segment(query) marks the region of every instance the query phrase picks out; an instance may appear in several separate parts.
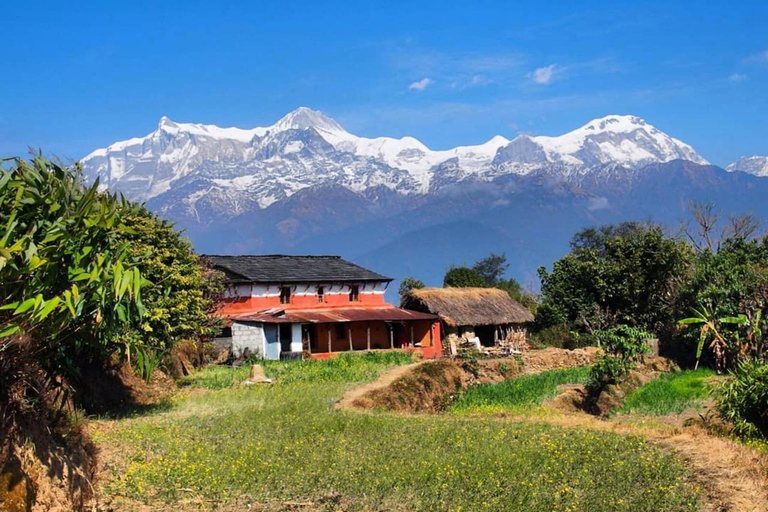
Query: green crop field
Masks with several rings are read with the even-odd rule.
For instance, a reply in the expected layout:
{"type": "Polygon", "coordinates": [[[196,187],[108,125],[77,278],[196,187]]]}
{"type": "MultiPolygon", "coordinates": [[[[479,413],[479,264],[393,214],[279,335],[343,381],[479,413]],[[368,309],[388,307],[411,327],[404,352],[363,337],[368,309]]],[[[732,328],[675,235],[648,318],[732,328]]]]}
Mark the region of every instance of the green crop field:
{"type": "Polygon", "coordinates": [[[665,374],[653,380],[629,394],[625,399],[623,404],[615,413],[636,413],[650,415],[666,415],[672,413],[678,414],[689,408],[698,408],[710,394],[711,390],[708,383],[717,377],[716,373],[708,369],[698,369],[665,374]]]}
{"type": "Polygon", "coordinates": [[[544,400],[551,398],[557,393],[557,387],[562,384],[581,383],[585,382],[589,374],[589,367],[578,367],[546,371],[538,374],[528,375],[494,384],[483,384],[471,387],[452,405],[452,412],[492,412],[500,410],[517,410],[528,409],[532,406],[540,405],[544,400]]]}
{"type": "Polygon", "coordinates": [[[333,404],[352,383],[370,380],[384,368],[409,361],[401,356],[347,356],[328,362],[290,362],[265,364],[266,375],[276,378],[276,384],[231,389],[227,386],[245,377],[246,369],[210,368],[187,380],[189,394],[176,399],[170,409],[143,416],[101,422],[95,434],[98,445],[105,448],[102,492],[151,504],[181,506],[190,495],[200,498],[190,511],[204,504],[251,503],[279,509],[286,501],[316,504],[305,510],[474,511],[698,511],[699,490],[685,466],[668,452],[641,439],[587,429],[564,428],[490,417],[447,414],[410,416],[333,410],[333,404]],[[201,387],[226,389],[196,390],[201,387]]]}

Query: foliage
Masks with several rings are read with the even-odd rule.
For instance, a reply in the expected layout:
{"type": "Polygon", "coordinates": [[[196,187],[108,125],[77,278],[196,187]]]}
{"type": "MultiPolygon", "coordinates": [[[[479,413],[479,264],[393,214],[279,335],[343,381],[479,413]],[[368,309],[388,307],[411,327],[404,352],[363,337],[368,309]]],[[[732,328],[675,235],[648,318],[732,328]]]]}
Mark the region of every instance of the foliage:
{"type": "Polygon", "coordinates": [[[628,394],[624,400],[622,406],[615,412],[627,414],[632,413],[661,416],[673,413],[680,414],[686,409],[699,407],[712,391],[709,381],[715,378],[715,373],[708,369],[698,369],[664,374],[628,394]]]}
{"type": "Polygon", "coordinates": [[[528,334],[528,342],[535,348],[539,348],[550,347],[572,349],[579,348],[586,346],[592,343],[592,339],[588,337],[578,336],[573,332],[569,330],[568,325],[563,324],[553,325],[544,329],[534,331],[528,334]]]}
{"type": "MultiPolygon", "coordinates": [[[[349,388],[349,379],[371,378],[389,364],[371,365],[369,355],[350,357],[349,364],[360,364],[372,370],[334,372],[334,380],[318,382],[301,377],[308,363],[288,360],[273,367],[265,365],[266,376],[277,379],[274,385],[189,394],[188,398],[163,414],[115,421],[99,431],[98,444],[112,448],[104,451],[103,491],[147,502],[152,507],[172,506],[189,495],[223,508],[261,501],[272,505],[291,501],[309,504],[308,509],[447,511],[468,510],[499,511],[503,510],[597,512],[617,510],[689,512],[698,509],[697,491],[683,465],[667,451],[640,438],[593,430],[522,423],[510,419],[485,417],[372,414],[334,411],[332,405],[349,388]],[[338,502],[327,501],[336,495],[338,502]]],[[[311,362],[311,370],[329,376],[322,366],[341,364],[335,360],[311,362]]]]}
{"type": "MultiPolygon", "coordinates": [[[[142,347],[142,361],[160,360],[165,353],[179,342],[185,340],[202,340],[212,337],[221,328],[213,314],[215,304],[214,300],[222,291],[222,282],[220,274],[209,269],[199,256],[194,254],[190,242],[181,236],[169,222],[162,220],[142,207],[134,207],[126,210],[122,218],[123,224],[128,228],[117,235],[117,243],[126,243],[128,256],[133,263],[150,282],[142,291],[142,299],[145,309],[141,324],[137,329],[125,330],[118,335],[124,339],[133,339],[132,344],[142,347]]],[[[148,368],[143,363],[138,368],[148,368]]]]}
{"type": "Polygon", "coordinates": [[[492,253],[489,256],[476,262],[471,269],[485,282],[485,287],[496,287],[504,274],[505,274],[509,266],[506,257],[503,253],[499,255],[492,253]]]}
{"type": "Polygon", "coordinates": [[[478,261],[471,267],[463,267],[451,266],[444,276],[444,287],[493,287],[506,291],[510,296],[530,310],[534,312],[538,304],[537,296],[524,291],[520,283],[513,278],[503,278],[509,266],[505,254],[492,254],[478,261]]]}
{"type": "Polygon", "coordinates": [[[413,289],[420,289],[425,287],[425,283],[419,279],[409,276],[407,276],[401,280],[399,290],[399,294],[401,298],[413,289]]]}
{"type": "Polygon", "coordinates": [[[728,324],[741,325],[748,325],[749,321],[745,315],[740,315],[736,317],[713,318],[712,313],[705,310],[698,311],[694,310],[696,316],[682,319],[677,322],[681,325],[701,324],[699,339],[696,352],[696,362],[694,370],[698,368],[704,345],[708,338],[712,338],[709,347],[714,352],[718,370],[721,370],[725,366],[726,352],[728,343],[718,330],[718,325],[728,324]]]}
{"type": "MultiPolygon", "coordinates": [[[[718,351],[716,361],[727,367],[733,367],[741,360],[764,357],[768,343],[766,325],[766,314],[768,310],[768,239],[747,241],[742,238],[731,238],[722,242],[717,253],[706,250],[697,255],[693,273],[679,300],[678,317],[689,316],[693,310],[699,319],[705,319],[710,322],[699,321],[707,330],[706,334],[720,341],[712,347],[718,351]],[[718,319],[736,319],[740,321],[723,322],[718,319]],[[741,319],[742,314],[747,320],[741,319]]],[[[686,330],[679,335],[681,344],[700,345],[702,331],[697,334],[686,330]]]]}
{"type": "Polygon", "coordinates": [[[527,375],[497,383],[482,384],[470,387],[465,392],[451,407],[451,411],[472,412],[479,410],[485,411],[501,409],[529,408],[555,396],[558,386],[563,384],[584,383],[589,375],[589,367],[578,367],[546,371],[531,375],[527,375]]]}
{"type": "Polygon", "coordinates": [[[623,376],[636,367],[636,363],[641,360],[648,349],[647,340],[653,336],[642,329],[622,324],[606,330],[595,331],[594,335],[599,345],[604,348],[605,354],[595,363],[591,369],[587,387],[590,391],[599,391],[609,384],[617,384],[623,376]]]}
{"type": "Polygon", "coordinates": [[[126,327],[139,321],[142,312],[141,289],[146,283],[138,269],[131,265],[127,245],[119,242],[119,234],[127,230],[121,215],[127,203],[113,195],[98,192],[98,182],[89,187],[83,186],[78,168],[67,168],[36,155],[31,161],[14,159],[9,168],[0,168],[0,322],[0,352],[13,340],[9,336],[23,333],[31,338],[34,353],[45,369],[57,376],[71,371],[79,354],[114,350],[120,341],[115,335],[126,327]]]}
{"type": "Polygon", "coordinates": [[[446,287],[487,287],[486,281],[471,268],[465,267],[451,266],[447,271],[444,277],[443,285],[446,287]]]}
{"type": "Polygon", "coordinates": [[[684,241],[666,237],[660,227],[650,224],[624,223],[619,225],[585,229],[576,234],[571,243],[571,252],[553,265],[551,272],[542,267],[538,270],[542,283],[542,302],[537,311],[536,324],[541,329],[555,325],[566,324],[573,330],[590,333],[623,323],[656,332],[673,323],[675,318],[672,306],[690,266],[692,251],[684,241]]]}
{"type": "Polygon", "coordinates": [[[31,508],[42,493],[57,496],[49,485],[58,486],[65,496],[55,504],[63,508],[77,508],[76,502],[88,498],[93,489],[90,479],[95,469],[95,451],[86,434],[72,419],[66,408],[70,401],[69,377],[75,375],[82,359],[129,348],[116,345],[115,333],[140,320],[142,310],[141,290],[146,283],[139,270],[130,264],[126,246],[117,242],[117,234],[126,228],[120,216],[126,204],[116,196],[98,192],[98,182],[87,188],[82,182],[78,168],[69,168],[37,156],[28,161],[16,159],[0,163],[0,440],[0,459],[12,485],[27,489],[21,508],[31,508]]]}
{"type": "Polygon", "coordinates": [[[716,394],[717,406],[722,418],[732,423],[736,434],[744,437],[748,437],[768,439],[768,365],[752,360],[748,360],[739,364],[730,379],[718,389],[716,394]]]}

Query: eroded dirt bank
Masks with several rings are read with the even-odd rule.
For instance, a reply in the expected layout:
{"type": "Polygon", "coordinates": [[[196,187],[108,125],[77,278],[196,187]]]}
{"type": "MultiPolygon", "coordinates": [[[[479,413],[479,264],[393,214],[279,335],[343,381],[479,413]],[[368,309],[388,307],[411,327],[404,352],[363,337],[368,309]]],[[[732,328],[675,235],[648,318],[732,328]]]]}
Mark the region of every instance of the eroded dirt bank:
{"type": "Polygon", "coordinates": [[[336,406],[339,408],[380,409],[408,412],[438,412],[446,407],[461,390],[476,384],[500,382],[508,378],[550,370],[588,365],[593,363],[601,353],[599,349],[589,347],[572,351],[552,348],[530,351],[516,357],[472,360],[448,359],[421,362],[392,369],[371,384],[349,391],[336,406]]]}

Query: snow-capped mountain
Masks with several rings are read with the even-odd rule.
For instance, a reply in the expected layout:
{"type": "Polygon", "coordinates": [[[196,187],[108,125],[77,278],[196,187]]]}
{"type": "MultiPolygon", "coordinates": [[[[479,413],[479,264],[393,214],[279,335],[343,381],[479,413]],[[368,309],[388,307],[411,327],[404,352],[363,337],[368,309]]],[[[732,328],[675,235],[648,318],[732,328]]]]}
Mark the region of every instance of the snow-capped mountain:
{"type": "Polygon", "coordinates": [[[99,176],[104,187],[118,189],[131,199],[148,202],[156,210],[176,218],[189,218],[205,223],[218,216],[230,216],[265,208],[306,188],[322,185],[339,186],[358,193],[371,189],[384,190],[407,196],[426,195],[465,181],[489,182],[508,174],[523,175],[538,172],[565,178],[609,169],[638,169],[647,165],[680,159],[702,164],[708,163],[688,145],[665,134],[638,117],[613,115],[591,121],[587,125],[557,137],[519,135],[511,141],[499,135],[480,145],[461,146],[446,150],[432,150],[415,138],[360,137],[348,132],[336,121],[317,111],[302,107],[283,117],[271,126],[248,129],[176,122],[162,116],[155,131],[145,136],[118,142],[93,152],[81,160],[87,177],[92,178],[99,176]]]}
{"type": "Polygon", "coordinates": [[[584,126],[573,131],[557,137],[520,135],[499,151],[494,162],[500,164],[524,166],[532,164],[557,163],[578,167],[590,167],[605,164],[616,164],[630,168],[636,168],[655,163],[662,163],[679,159],[686,160],[701,164],[708,163],[692,147],[660,131],[639,117],[611,115],[606,117],[593,120],[584,126]]]}
{"type": "Polygon", "coordinates": [[[733,172],[734,171],[742,171],[760,177],[764,177],[768,176],[768,156],[752,156],[748,157],[741,157],[735,162],[727,166],[726,170],[733,172]]]}

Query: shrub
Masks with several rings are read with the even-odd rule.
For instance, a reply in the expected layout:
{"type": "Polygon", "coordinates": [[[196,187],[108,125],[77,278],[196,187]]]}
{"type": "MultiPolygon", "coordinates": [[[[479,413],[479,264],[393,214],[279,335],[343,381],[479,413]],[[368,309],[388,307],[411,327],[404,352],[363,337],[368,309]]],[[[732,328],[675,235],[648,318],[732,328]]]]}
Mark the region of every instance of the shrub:
{"type": "Polygon", "coordinates": [[[646,341],[653,336],[641,329],[624,325],[620,325],[614,328],[595,332],[594,337],[606,352],[592,367],[587,385],[588,389],[593,392],[602,390],[606,385],[618,383],[622,377],[635,368],[637,362],[641,361],[648,348],[646,341]]]}
{"type": "Polygon", "coordinates": [[[743,362],[738,366],[731,379],[718,389],[716,396],[718,410],[723,418],[732,423],[736,434],[743,437],[762,438],[768,438],[768,365],[755,360],[743,362]]]}

